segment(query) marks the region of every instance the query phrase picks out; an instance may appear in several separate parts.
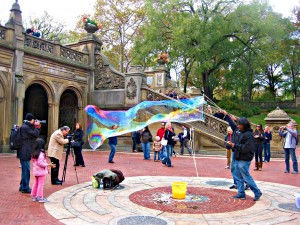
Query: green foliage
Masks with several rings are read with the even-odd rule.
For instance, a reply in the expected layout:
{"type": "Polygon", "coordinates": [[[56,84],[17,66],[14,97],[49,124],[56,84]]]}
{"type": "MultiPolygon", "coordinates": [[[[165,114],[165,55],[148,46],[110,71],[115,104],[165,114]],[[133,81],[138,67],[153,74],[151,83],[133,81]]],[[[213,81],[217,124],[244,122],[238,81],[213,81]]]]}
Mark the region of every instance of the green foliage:
{"type": "Polygon", "coordinates": [[[257,115],[261,113],[261,111],[260,107],[256,106],[253,106],[249,107],[249,103],[246,102],[241,100],[235,96],[231,96],[233,97],[226,97],[221,100],[218,104],[221,108],[226,110],[234,115],[241,117],[252,117],[253,115],[257,115]]]}

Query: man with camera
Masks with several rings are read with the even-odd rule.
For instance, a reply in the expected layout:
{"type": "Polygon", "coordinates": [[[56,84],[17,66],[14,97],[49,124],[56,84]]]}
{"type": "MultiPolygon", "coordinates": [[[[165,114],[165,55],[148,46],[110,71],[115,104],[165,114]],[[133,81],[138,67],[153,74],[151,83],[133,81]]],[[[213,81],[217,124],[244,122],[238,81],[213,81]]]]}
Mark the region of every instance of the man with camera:
{"type": "Polygon", "coordinates": [[[48,156],[50,159],[52,163],[56,165],[56,167],[52,168],[51,169],[51,183],[54,185],[61,185],[62,181],[58,179],[59,171],[59,166],[60,166],[59,162],[62,158],[63,151],[64,149],[64,145],[70,142],[70,140],[65,138],[68,134],[70,130],[71,129],[67,126],[63,126],[57,130],[51,135],[48,148],[48,156]]]}
{"type": "Polygon", "coordinates": [[[290,122],[287,126],[287,127],[282,126],[279,130],[279,135],[284,138],[283,148],[284,148],[285,157],[286,171],[285,169],[284,173],[289,173],[290,171],[290,161],[289,163],[290,156],[290,154],[292,159],[293,165],[293,170],[292,174],[298,174],[298,166],[297,159],[295,151],[296,149],[298,132],[297,131],[294,127],[294,123],[290,122]]]}
{"type": "Polygon", "coordinates": [[[25,121],[19,129],[21,134],[22,140],[22,147],[17,152],[17,156],[20,160],[21,167],[22,169],[20,186],[19,190],[23,193],[31,193],[31,189],[29,188],[30,176],[30,162],[32,154],[35,141],[38,137],[40,133],[40,123],[39,121],[35,121],[36,119],[31,113],[27,113],[25,117],[25,121]]]}

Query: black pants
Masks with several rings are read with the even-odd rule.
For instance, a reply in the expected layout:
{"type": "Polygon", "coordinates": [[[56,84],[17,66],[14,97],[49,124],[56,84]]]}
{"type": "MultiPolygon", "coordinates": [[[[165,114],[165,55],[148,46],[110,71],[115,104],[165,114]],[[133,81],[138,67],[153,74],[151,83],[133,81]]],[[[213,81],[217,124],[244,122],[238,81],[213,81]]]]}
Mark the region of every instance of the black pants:
{"type": "Polygon", "coordinates": [[[82,154],[82,147],[74,147],[73,150],[74,148],[75,160],[75,164],[78,165],[85,165],[82,154]]]}
{"type": "Polygon", "coordinates": [[[56,167],[55,168],[51,168],[51,183],[54,183],[58,181],[59,179],[58,180],[59,171],[60,163],[59,165],[59,160],[53,157],[49,157],[52,163],[56,165],[56,167]]]}

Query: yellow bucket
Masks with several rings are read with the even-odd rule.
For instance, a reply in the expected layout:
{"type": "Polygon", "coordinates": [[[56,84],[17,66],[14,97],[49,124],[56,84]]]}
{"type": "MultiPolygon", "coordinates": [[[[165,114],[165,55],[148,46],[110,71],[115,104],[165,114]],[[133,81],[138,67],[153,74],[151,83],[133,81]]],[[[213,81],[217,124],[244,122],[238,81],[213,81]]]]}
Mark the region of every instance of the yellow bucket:
{"type": "Polygon", "coordinates": [[[172,197],[176,199],[184,199],[186,198],[187,184],[186,182],[173,182],[172,185],[172,197]]]}

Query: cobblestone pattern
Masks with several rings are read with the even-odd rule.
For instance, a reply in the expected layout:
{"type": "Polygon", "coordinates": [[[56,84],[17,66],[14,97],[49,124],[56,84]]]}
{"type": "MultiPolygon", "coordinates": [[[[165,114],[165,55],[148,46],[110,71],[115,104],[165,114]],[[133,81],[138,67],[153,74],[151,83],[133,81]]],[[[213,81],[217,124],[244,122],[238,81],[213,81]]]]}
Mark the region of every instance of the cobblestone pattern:
{"type": "MultiPolygon", "coordinates": [[[[159,210],[147,208],[136,204],[129,200],[129,196],[138,191],[162,187],[171,186],[172,182],[178,181],[187,182],[189,186],[205,188],[209,188],[213,191],[218,190],[225,190],[235,195],[236,191],[230,191],[227,186],[221,186],[209,185],[210,181],[230,182],[230,180],[223,178],[167,177],[163,177],[141,176],[143,177],[133,177],[127,178],[122,184],[126,188],[112,191],[93,189],[90,182],[88,182],[66,188],[52,194],[49,198],[50,202],[45,204],[46,210],[59,221],[65,224],[99,224],[116,225],[136,218],[133,217],[154,217],[161,220],[156,224],[162,224],[164,220],[169,225],[222,224],[297,224],[300,219],[300,212],[294,210],[290,207],[282,207],[282,204],[295,204],[295,200],[294,193],[300,192],[300,187],[264,182],[257,182],[264,195],[253,206],[246,209],[223,213],[199,214],[193,214],[171,213],[159,210]]],[[[247,191],[248,198],[254,197],[252,191],[247,191]]]]}

